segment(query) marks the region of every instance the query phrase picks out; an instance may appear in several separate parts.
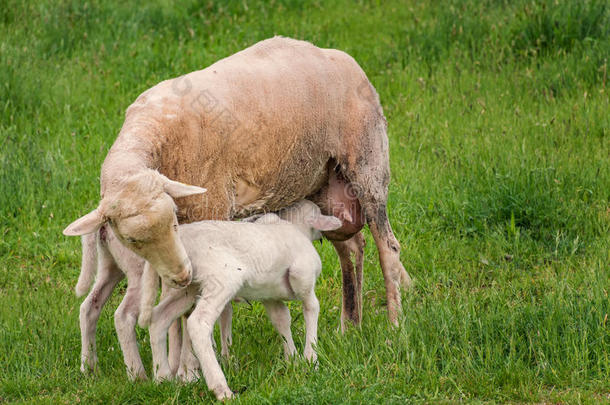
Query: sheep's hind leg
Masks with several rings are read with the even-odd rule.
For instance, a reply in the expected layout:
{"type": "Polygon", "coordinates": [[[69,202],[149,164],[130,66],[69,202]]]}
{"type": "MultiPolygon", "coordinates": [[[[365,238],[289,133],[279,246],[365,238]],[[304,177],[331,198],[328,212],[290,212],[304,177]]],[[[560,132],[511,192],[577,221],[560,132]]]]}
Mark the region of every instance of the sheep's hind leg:
{"type": "Polygon", "coordinates": [[[401,311],[400,285],[406,290],[413,282],[400,261],[400,245],[393,232],[387,214],[387,205],[388,187],[390,176],[389,159],[387,146],[388,142],[384,124],[380,122],[369,129],[369,134],[365,138],[370,140],[370,145],[359,149],[365,151],[370,149],[377,152],[363,155],[355,159],[357,163],[354,167],[344,163],[344,172],[358,192],[358,199],[365,212],[365,216],[379,253],[379,258],[385,282],[389,320],[393,325],[398,325],[398,315],[401,311]]]}
{"type": "Polygon", "coordinates": [[[365,244],[365,240],[362,232],[358,232],[351,238],[345,241],[331,241],[339,257],[342,273],[343,280],[342,285],[343,289],[342,300],[342,308],[340,324],[341,332],[345,333],[346,321],[350,321],[354,325],[359,326],[362,320],[362,298],[363,276],[363,253],[365,244]]]}
{"type": "Polygon", "coordinates": [[[409,288],[412,282],[410,277],[400,261],[400,245],[393,233],[387,215],[385,205],[381,206],[372,205],[371,211],[376,212],[376,216],[371,215],[369,222],[370,229],[378,249],[380,262],[384,278],[386,290],[388,310],[388,315],[390,322],[396,326],[398,325],[398,316],[401,312],[401,308],[400,285],[404,288],[409,288]]]}
{"type": "Polygon", "coordinates": [[[263,304],[272,323],[283,339],[284,353],[286,361],[296,353],[296,350],[290,329],[291,321],[290,313],[288,308],[282,301],[276,300],[268,300],[263,302],[263,304]]]}
{"type": "Polygon", "coordinates": [[[98,241],[98,267],[96,280],[90,292],[80,307],[81,353],[81,372],[95,371],[97,366],[96,341],[95,336],[98,320],[102,309],[116,285],[124,276],[123,272],[119,269],[110,253],[102,243],[98,241]]]}

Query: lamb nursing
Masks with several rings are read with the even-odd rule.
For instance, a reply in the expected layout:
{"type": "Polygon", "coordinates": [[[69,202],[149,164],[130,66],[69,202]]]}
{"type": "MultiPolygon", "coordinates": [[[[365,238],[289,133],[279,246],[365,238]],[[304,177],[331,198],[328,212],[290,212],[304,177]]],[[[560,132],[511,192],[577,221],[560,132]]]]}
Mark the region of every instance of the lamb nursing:
{"type": "Polygon", "coordinates": [[[187,331],[200,364],[206,383],[219,399],[231,397],[232,393],[216,358],[210,337],[217,319],[234,298],[262,301],[271,321],[283,338],[286,356],[294,355],[295,349],[290,330],[290,313],[283,300],[302,300],[306,332],[304,355],[306,359],[316,361],[314,348],[317,338],[317,325],[319,306],[314,289],[316,280],[321,270],[320,257],[311,242],[322,237],[320,231],[331,231],[340,228],[343,222],[336,217],[322,215],[319,208],[311,202],[303,200],[277,214],[268,214],[254,222],[204,221],[179,226],[179,235],[191,261],[193,270],[193,281],[186,289],[170,291],[156,307],[152,308],[156,295],[156,281],[159,276],[149,264],[145,267],[140,324],[146,324],[150,319],[150,339],[156,380],[171,378],[166,346],[167,331],[172,322],[190,309],[198,296],[197,303],[187,322],[187,331]]]}

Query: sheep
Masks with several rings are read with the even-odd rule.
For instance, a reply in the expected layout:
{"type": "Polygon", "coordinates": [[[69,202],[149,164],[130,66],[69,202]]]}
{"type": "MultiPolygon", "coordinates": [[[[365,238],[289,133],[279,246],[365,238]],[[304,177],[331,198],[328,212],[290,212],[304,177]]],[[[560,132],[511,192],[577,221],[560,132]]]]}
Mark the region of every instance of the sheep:
{"type": "MultiPolygon", "coordinates": [[[[80,307],[79,321],[81,333],[81,372],[85,373],[96,370],[98,361],[95,336],[97,324],[101,311],[111,294],[116,284],[123,278],[127,278],[127,289],[124,297],[114,314],[115,327],[123,355],[128,377],[132,380],[147,378],[145,370],[138,349],[135,331],[135,326],[140,310],[140,283],[145,261],[120,243],[109,226],[103,225],[98,232],[83,236],[81,272],[75,290],[77,296],[81,297],[89,291],[88,295],[80,307]]],[[[177,370],[180,357],[180,339],[178,323],[174,323],[170,330],[170,362],[172,370],[177,370]]],[[[162,286],[162,298],[168,287],[162,286]]]]}
{"type": "MultiPolygon", "coordinates": [[[[290,330],[290,313],[283,300],[302,300],[306,331],[304,357],[310,361],[316,361],[317,320],[319,312],[319,303],[314,290],[316,280],[321,271],[321,259],[311,242],[321,237],[321,231],[331,231],[342,227],[342,221],[336,217],[323,215],[314,203],[304,200],[280,212],[280,217],[269,214],[253,222],[206,221],[179,226],[179,234],[193,265],[193,283],[183,290],[173,290],[153,309],[156,292],[155,283],[159,276],[152,265],[145,266],[140,324],[145,325],[150,322],[150,337],[154,371],[156,380],[171,378],[166,349],[166,334],[170,323],[190,309],[198,296],[195,308],[187,320],[187,331],[200,364],[206,383],[219,400],[233,396],[214,354],[211,336],[214,324],[219,316],[230,317],[228,310],[234,297],[262,301],[272,323],[283,338],[285,356],[293,356],[296,350],[290,330]]],[[[224,352],[226,342],[221,338],[224,352]]]]}
{"type": "Polygon", "coordinates": [[[327,235],[339,255],[343,276],[343,299],[341,325],[347,320],[359,325],[361,317],[363,226],[367,223],[375,241],[385,282],[389,320],[395,325],[401,309],[399,287],[409,287],[411,280],[400,261],[400,246],[391,229],[386,206],[390,176],[387,125],[377,93],[356,61],[346,53],[331,49],[320,49],[310,43],[274,36],[198,71],[160,83],[141,94],[127,110],[124,125],[101,167],[101,198],[98,207],[66,227],[64,235],[86,235],[107,222],[123,244],[149,262],[170,285],[183,286],[190,282],[192,267],[176,231],[176,224],[205,220],[227,220],[264,212],[276,211],[304,198],[314,201],[325,215],[336,215],[344,222],[341,228],[327,235]],[[200,186],[206,184],[212,191],[203,195],[200,186]]]}

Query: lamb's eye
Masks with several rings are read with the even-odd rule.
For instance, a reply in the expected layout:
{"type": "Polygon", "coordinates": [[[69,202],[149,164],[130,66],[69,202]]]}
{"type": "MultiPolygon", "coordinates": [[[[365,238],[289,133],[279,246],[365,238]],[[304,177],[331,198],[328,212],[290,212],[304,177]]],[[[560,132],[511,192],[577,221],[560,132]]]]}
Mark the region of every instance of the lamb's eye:
{"type": "Polygon", "coordinates": [[[137,240],[133,238],[129,237],[125,239],[127,240],[126,241],[129,243],[133,243],[132,244],[137,242],[137,240]]]}
{"type": "Polygon", "coordinates": [[[175,224],[173,226],[174,231],[178,232],[177,231],[178,229],[178,225],[176,224],[175,224]]]}

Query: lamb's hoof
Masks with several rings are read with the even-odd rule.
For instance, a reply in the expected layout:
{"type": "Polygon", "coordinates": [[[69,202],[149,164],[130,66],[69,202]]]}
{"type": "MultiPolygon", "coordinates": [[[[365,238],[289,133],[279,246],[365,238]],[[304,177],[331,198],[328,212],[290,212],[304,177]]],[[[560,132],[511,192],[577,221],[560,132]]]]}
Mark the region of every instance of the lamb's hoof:
{"type": "Polygon", "coordinates": [[[176,375],[176,379],[181,382],[184,383],[190,383],[198,381],[200,378],[199,370],[197,369],[191,369],[185,370],[181,368],[182,369],[179,369],[176,375]]]}
{"type": "Polygon", "coordinates": [[[129,380],[133,382],[143,381],[147,381],[149,379],[148,378],[144,369],[136,370],[138,371],[133,371],[128,369],[127,372],[129,380]]]}
{"type": "Polygon", "coordinates": [[[160,370],[155,374],[154,379],[155,382],[160,383],[164,381],[169,381],[173,380],[173,376],[170,370],[160,370]]]}
{"type": "Polygon", "coordinates": [[[224,387],[224,388],[215,389],[214,392],[215,394],[217,399],[221,401],[233,399],[234,398],[234,394],[228,387],[224,387]]]}

